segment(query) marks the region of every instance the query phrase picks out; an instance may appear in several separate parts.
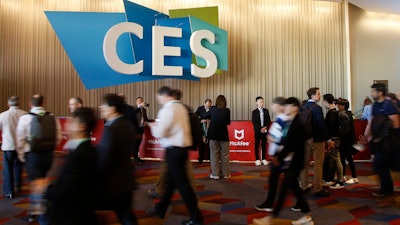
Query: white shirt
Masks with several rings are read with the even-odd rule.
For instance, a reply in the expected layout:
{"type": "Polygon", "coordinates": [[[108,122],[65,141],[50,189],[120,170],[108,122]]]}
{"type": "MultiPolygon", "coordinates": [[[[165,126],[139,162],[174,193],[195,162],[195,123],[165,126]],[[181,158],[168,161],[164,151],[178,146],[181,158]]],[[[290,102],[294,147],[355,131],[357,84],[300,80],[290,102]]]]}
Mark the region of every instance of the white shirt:
{"type": "Polygon", "coordinates": [[[260,113],[260,115],[261,127],[264,127],[264,115],[263,108],[258,108],[260,113]]]}
{"type": "Polygon", "coordinates": [[[16,129],[18,121],[19,118],[28,112],[21,110],[16,106],[11,106],[8,110],[0,114],[0,130],[2,130],[2,143],[1,148],[3,151],[7,151],[16,150],[16,129]]]}
{"type": "MultiPolygon", "coordinates": [[[[24,162],[24,155],[25,153],[30,151],[30,146],[28,142],[27,143],[27,139],[30,135],[31,127],[31,123],[33,116],[34,115],[32,115],[27,114],[20,117],[18,123],[16,131],[17,139],[17,146],[18,158],[22,161],[24,162]]],[[[61,127],[58,119],[56,119],[56,131],[57,145],[59,144],[62,138],[61,127]]],[[[40,115],[40,114],[44,114],[46,112],[44,108],[40,107],[35,107],[30,110],[31,113],[34,113],[40,115]]]]}
{"type": "Polygon", "coordinates": [[[189,114],[188,111],[184,105],[178,101],[173,100],[168,102],[162,107],[158,113],[157,117],[157,121],[154,126],[151,127],[152,135],[157,138],[161,139],[161,146],[165,148],[166,147],[174,146],[179,147],[187,147],[192,145],[191,129],[190,128],[189,114]]]}

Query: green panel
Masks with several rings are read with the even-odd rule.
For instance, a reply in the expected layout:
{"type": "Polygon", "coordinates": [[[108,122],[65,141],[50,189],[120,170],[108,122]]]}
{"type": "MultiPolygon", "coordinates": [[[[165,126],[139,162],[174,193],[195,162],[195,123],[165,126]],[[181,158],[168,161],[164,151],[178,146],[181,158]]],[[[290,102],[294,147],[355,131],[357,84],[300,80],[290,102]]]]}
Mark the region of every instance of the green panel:
{"type": "Polygon", "coordinates": [[[214,6],[212,7],[193,8],[183,9],[177,9],[169,10],[169,14],[170,18],[176,18],[192,16],[196,17],[200,19],[217,27],[219,26],[218,17],[218,6],[214,6]]]}

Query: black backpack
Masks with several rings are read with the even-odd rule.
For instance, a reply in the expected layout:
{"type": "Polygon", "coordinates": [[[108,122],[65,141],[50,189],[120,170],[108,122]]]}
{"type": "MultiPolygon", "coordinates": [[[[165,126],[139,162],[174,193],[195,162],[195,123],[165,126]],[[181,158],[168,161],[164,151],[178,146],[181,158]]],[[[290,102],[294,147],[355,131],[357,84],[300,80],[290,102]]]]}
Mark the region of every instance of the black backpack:
{"type": "Polygon", "coordinates": [[[304,105],[300,108],[299,118],[305,127],[304,132],[305,130],[305,136],[307,140],[313,136],[313,123],[312,112],[312,108],[316,106],[316,104],[309,107],[309,108],[304,105]]]}
{"type": "Polygon", "coordinates": [[[56,146],[56,124],[55,117],[48,112],[43,115],[39,115],[32,113],[28,113],[34,117],[32,117],[30,135],[28,139],[29,145],[30,143],[31,152],[46,152],[55,150],[56,146]]]}
{"type": "Polygon", "coordinates": [[[201,121],[197,114],[192,112],[189,112],[189,117],[191,129],[192,141],[192,146],[188,147],[189,151],[190,150],[196,151],[198,146],[202,140],[203,134],[202,128],[200,124],[200,120],[201,121]]]}
{"type": "Polygon", "coordinates": [[[340,137],[346,136],[349,135],[350,129],[350,119],[346,112],[344,111],[339,111],[338,114],[338,132],[340,137]]]}

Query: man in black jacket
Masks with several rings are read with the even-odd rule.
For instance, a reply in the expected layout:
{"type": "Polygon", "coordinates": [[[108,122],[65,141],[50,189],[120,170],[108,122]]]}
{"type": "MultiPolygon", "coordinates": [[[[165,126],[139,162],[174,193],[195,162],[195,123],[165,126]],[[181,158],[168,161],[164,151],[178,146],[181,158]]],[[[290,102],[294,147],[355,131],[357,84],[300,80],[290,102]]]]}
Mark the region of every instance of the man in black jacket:
{"type": "Polygon", "coordinates": [[[208,123],[206,118],[205,117],[206,114],[210,109],[212,105],[212,100],[207,98],[205,101],[204,105],[199,107],[198,108],[195,113],[201,120],[202,121],[200,121],[203,132],[203,142],[202,140],[199,144],[198,150],[199,156],[198,160],[200,164],[201,164],[206,156],[207,155],[209,155],[209,146],[207,138],[208,123]]]}
{"type": "Polygon", "coordinates": [[[135,134],[135,130],[131,123],[122,117],[125,109],[123,98],[115,94],[106,94],[103,99],[103,103],[101,106],[101,117],[107,121],[104,125],[103,135],[100,142],[97,147],[99,182],[99,193],[102,197],[99,204],[99,209],[106,209],[115,211],[122,225],[137,225],[137,220],[132,211],[132,192],[135,187],[133,172],[133,168],[130,161],[130,155],[135,145],[135,139],[133,138],[135,134]]]}
{"type": "Polygon", "coordinates": [[[136,100],[136,106],[135,110],[138,123],[138,127],[135,137],[136,135],[136,143],[135,147],[133,151],[133,158],[134,156],[135,163],[140,164],[142,163],[142,161],[139,157],[139,152],[145,127],[148,120],[146,108],[145,107],[149,105],[144,102],[144,101],[142,97],[138,97],[136,100]]]}
{"type": "Polygon", "coordinates": [[[90,108],[78,108],[74,110],[71,121],[68,122],[67,128],[70,139],[64,146],[65,150],[69,151],[68,157],[56,182],[48,187],[45,197],[51,204],[51,208],[50,223],[60,225],[71,225],[69,224],[85,225],[96,224],[96,218],[94,206],[95,195],[93,191],[96,189],[95,179],[97,170],[96,163],[96,153],[94,147],[91,146],[90,134],[96,125],[97,121],[94,111],[90,108]]]}
{"type": "Polygon", "coordinates": [[[339,149],[341,138],[340,140],[339,125],[339,114],[336,107],[334,103],[334,96],[331,94],[325,94],[323,97],[324,105],[327,110],[325,121],[328,133],[329,140],[331,140],[336,144],[328,150],[327,157],[329,157],[325,161],[324,169],[323,173],[324,175],[324,179],[326,183],[329,187],[333,189],[337,189],[344,188],[343,171],[343,167],[341,163],[339,149]],[[332,182],[336,171],[337,177],[337,182],[332,182]]]}
{"type": "Polygon", "coordinates": [[[267,216],[263,218],[253,220],[254,224],[259,225],[267,225],[271,224],[271,220],[278,215],[286,199],[288,189],[291,189],[297,200],[297,204],[304,215],[299,219],[291,222],[294,224],[300,224],[309,225],[314,224],[310,214],[310,208],[302,190],[299,186],[298,178],[304,166],[304,151],[306,138],[304,125],[300,120],[298,115],[300,103],[295,97],[291,97],[285,100],[285,112],[289,119],[285,125],[281,144],[284,146],[282,151],[276,153],[275,156],[271,157],[271,161],[275,167],[281,165],[284,169],[284,178],[281,184],[279,195],[271,216],[267,216]],[[289,154],[293,154],[292,161],[285,161],[285,159],[289,154]]]}
{"type": "MultiPolygon", "coordinates": [[[[319,87],[314,87],[307,90],[308,100],[303,106],[311,110],[312,114],[312,137],[307,140],[305,150],[305,166],[303,170],[300,175],[301,186],[304,191],[309,191],[308,182],[308,167],[312,153],[314,161],[314,181],[313,194],[316,196],[320,196],[322,197],[330,195],[328,191],[323,190],[322,180],[323,170],[323,165],[325,154],[325,141],[328,140],[328,136],[326,128],[323,114],[322,109],[317,103],[321,97],[321,93],[319,87]]],[[[330,146],[335,145],[331,140],[329,143],[330,146]]]]}
{"type": "Polygon", "coordinates": [[[259,96],[256,98],[257,108],[258,109],[253,110],[252,113],[252,121],[254,129],[255,135],[255,160],[256,158],[255,165],[257,166],[261,165],[261,161],[262,162],[263,166],[268,164],[266,158],[266,141],[267,129],[270,122],[270,118],[268,110],[264,108],[264,101],[263,97],[259,96]],[[260,159],[259,148],[260,150],[260,141],[261,143],[261,160],[260,159]]]}

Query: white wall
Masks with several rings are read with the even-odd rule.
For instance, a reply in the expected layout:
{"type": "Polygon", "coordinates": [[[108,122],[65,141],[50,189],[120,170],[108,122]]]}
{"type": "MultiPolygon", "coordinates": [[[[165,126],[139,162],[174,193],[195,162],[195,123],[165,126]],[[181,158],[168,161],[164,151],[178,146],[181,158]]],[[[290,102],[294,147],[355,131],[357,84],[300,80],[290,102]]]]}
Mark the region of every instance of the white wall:
{"type": "Polygon", "coordinates": [[[388,80],[389,84],[389,92],[396,92],[400,90],[400,15],[387,14],[367,12],[353,5],[349,4],[350,47],[351,60],[352,92],[352,108],[355,113],[361,109],[364,97],[370,95],[370,87],[374,80],[388,80]]]}

